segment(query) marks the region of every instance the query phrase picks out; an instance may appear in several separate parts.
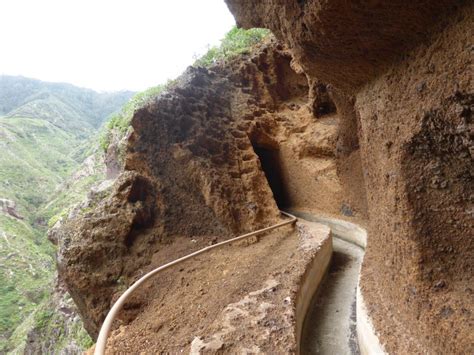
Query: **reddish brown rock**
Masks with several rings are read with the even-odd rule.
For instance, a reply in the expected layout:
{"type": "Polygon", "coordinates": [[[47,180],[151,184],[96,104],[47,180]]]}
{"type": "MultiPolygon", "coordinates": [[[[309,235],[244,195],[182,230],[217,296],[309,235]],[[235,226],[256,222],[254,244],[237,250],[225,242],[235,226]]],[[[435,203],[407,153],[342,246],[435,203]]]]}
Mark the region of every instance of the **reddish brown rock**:
{"type": "Polygon", "coordinates": [[[346,166],[351,159],[357,160],[361,170],[352,175],[365,182],[370,223],[369,243],[360,281],[370,313],[388,351],[394,353],[473,353],[472,329],[473,311],[472,284],[474,249],[472,153],[473,149],[472,121],[473,99],[472,71],[473,3],[465,1],[434,1],[430,2],[396,1],[288,1],[278,0],[248,1],[226,0],[239,25],[246,27],[267,27],[290,48],[297,64],[309,78],[317,78],[330,85],[330,91],[341,120],[338,142],[339,172],[343,185],[349,187],[348,195],[360,196],[364,190],[353,190],[348,182],[351,175],[346,166]],[[446,286],[436,287],[442,279],[446,286]]]}
{"type": "MultiPolygon", "coordinates": [[[[344,197],[344,189],[338,176],[337,147],[340,120],[333,110],[334,105],[324,86],[316,81],[309,83],[306,76],[291,67],[292,56],[280,45],[270,41],[251,53],[218,65],[210,70],[191,68],[181,77],[177,85],[134,114],[132,122],[133,132],[129,138],[123,173],[109,190],[101,190],[78,208],[55,234],[59,244],[59,271],[79,308],[89,332],[94,336],[112,303],[128,285],[141,276],[158,253],[166,255],[167,262],[193,250],[204,241],[215,242],[234,235],[272,224],[278,219],[278,207],[297,206],[337,213],[344,203],[350,205],[355,215],[366,216],[365,204],[358,201],[358,196],[344,197]],[[179,240],[180,246],[169,247],[174,240],[179,240]],[[197,243],[183,243],[184,238],[197,243]],[[328,111],[317,107],[333,107],[328,111]]],[[[132,300],[121,320],[129,323],[141,311],[147,299],[143,296],[132,300]]]]}
{"type": "Polygon", "coordinates": [[[350,92],[352,88],[361,86],[370,79],[384,71],[391,63],[419,43],[427,41],[430,35],[430,29],[441,23],[445,24],[450,14],[454,12],[462,5],[463,1],[448,0],[430,1],[414,1],[398,0],[387,2],[376,0],[354,1],[334,0],[329,1],[313,0],[266,0],[256,1],[226,0],[229,8],[234,15],[238,25],[245,28],[260,27],[270,28],[277,38],[288,45],[298,63],[307,75],[350,92]]]}
{"type": "MultiPolygon", "coordinates": [[[[424,2],[396,2],[290,1],[268,0],[255,2],[227,0],[240,25],[269,27],[284,44],[268,43],[251,53],[209,69],[189,69],[177,86],[134,114],[124,169],[110,193],[97,196],[66,222],[59,237],[59,269],[85,320],[89,332],[94,336],[112,301],[145,270],[158,254],[162,263],[195,249],[190,242],[168,247],[170,241],[196,238],[198,246],[273,223],[280,207],[289,206],[369,219],[369,241],[360,283],[369,312],[387,350],[394,353],[462,353],[471,351],[473,245],[472,122],[473,99],[471,66],[473,5],[450,1],[424,2]]],[[[134,298],[120,319],[127,324],[143,310],[146,294],[134,298]]]]}

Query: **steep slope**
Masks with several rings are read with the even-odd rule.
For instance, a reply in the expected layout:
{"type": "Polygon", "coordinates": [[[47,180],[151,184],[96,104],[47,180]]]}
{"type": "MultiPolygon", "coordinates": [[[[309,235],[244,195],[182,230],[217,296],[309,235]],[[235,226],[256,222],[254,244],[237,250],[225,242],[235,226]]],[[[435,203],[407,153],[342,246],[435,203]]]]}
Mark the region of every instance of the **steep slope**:
{"type": "Polygon", "coordinates": [[[98,93],[89,89],[80,88],[64,83],[50,83],[22,77],[2,75],[0,79],[0,116],[36,118],[44,119],[68,132],[84,137],[103,123],[106,117],[119,108],[134,94],[129,91],[106,93],[98,93]]]}
{"type": "Polygon", "coordinates": [[[3,138],[0,144],[3,153],[0,158],[1,172],[0,196],[14,200],[21,214],[28,218],[31,223],[36,222],[32,219],[39,206],[44,204],[57,185],[77,167],[79,162],[75,160],[74,154],[79,146],[81,141],[73,135],[42,119],[11,117],[1,117],[0,122],[0,134],[3,138]]]}
{"type": "Polygon", "coordinates": [[[82,161],[94,151],[89,148],[97,139],[90,140],[100,124],[113,112],[119,109],[131,93],[100,94],[66,84],[52,84],[24,78],[0,76],[0,106],[4,116],[0,118],[0,213],[0,278],[2,290],[0,294],[0,351],[24,345],[27,329],[45,321],[37,313],[38,307],[50,297],[55,268],[53,247],[46,237],[48,221],[67,206],[72,201],[82,199],[92,184],[91,180],[80,179],[82,184],[76,186],[74,194],[61,192],[67,188],[63,183],[67,177],[80,168],[82,161]],[[27,323],[16,329],[23,321],[27,323]]]}
{"type": "MultiPolygon", "coordinates": [[[[163,254],[170,260],[195,249],[191,240],[215,242],[275,221],[278,207],[319,208],[321,212],[368,219],[369,231],[367,250],[358,287],[366,302],[368,312],[383,346],[391,353],[472,353],[472,267],[474,259],[472,205],[473,190],[472,177],[473,142],[472,127],[472,21],[474,9],[472,2],[395,2],[299,1],[264,0],[254,2],[226,1],[242,27],[265,26],[272,30],[281,42],[268,43],[252,52],[209,68],[190,68],[178,81],[177,85],[134,113],[123,170],[110,189],[98,193],[71,216],[57,233],[59,272],[83,316],[87,330],[93,338],[113,301],[163,254]]],[[[117,325],[119,353],[127,343],[126,334],[120,334],[120,324],[130,328],[140,342],[142,329],[147,329],[154,342],[172,336],[176,326],[180,332],[179,317],[164,320],[165,327],[144,322],[135,330],[155,293],[165,290],[156,285],[156,292],[138,294],[125,308],[117,325]]],[[[163,301],[154,312],[169,312],[163,301]]],[[[178,269],[170,279],[180,280],[178,269]]],[[[173,344],[183,350],[187,344],[173,344]]]]}
{"type": "MultiPolygon", "coordinates": [[[[58,262],[59,272],[77,305],[91,336],[96,336],[100,325],[113,301],[138,277],[164,260],[171,260],[207,243],[214,243],[236,234],[272,224],[278,218],[278,207],[290,205],[319,209],[337,214],[342,209],[345,213],[361,217],[366,215],[363,187],[361,183],[357,149],[353,150],[353,164],[346,164],[346,169],[338,173],[338,145],[339,118],[323,84],[312,89],[305,75],[292,68],[292,56],[283,46],[270,39],[264,44],[208,68],[189,68],[174,86],[135,112],[131,122],[133,130],[128,139],[124,169],[113,186],[97,194],[67,219],[56,234],[59,246],[58,262]],[[346,170],[354,176],[350,184],[360,188],[361,196],[345,197],[346,170]]],[[[185,325],[173,310],[179,299],[163,303],[163,313],[174,315],[147,335],[149,343],[157,345],[149,351],[176,351],[187,348],[194,325],[185,325]],[[167,328],[186,337],[169,339],[167,328]]],[[[142,329],[149,329],[146,316],[155,293],[168,289],[159,282],[155,291],[139,293],[126,307],[120,319],[134,335],[134,342],[138,343],[142,329]]],[[[125,333],[114,351],[120,352],[129,341],[125,333]]],[[[213,297],[219,297],[219,292],[211,292],[209,305],[218,307],[213,297]]],[[[170,279],[181,278],[175,269],[170,279]]],[[[207,314],[218,314],[218,309],[210,309],[207,314]]],[[[125,349],[132,351],[133,343],[125,349]]]]}

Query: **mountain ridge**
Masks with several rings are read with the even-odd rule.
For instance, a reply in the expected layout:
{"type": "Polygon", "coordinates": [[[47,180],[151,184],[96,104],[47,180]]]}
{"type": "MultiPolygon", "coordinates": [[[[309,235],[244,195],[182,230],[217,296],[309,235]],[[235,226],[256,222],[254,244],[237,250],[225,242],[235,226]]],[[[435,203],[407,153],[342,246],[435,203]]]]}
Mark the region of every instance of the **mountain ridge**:
{"type": "MultiPolygon", "coordinates": [[[[46,326],[51,321],[64,325],[56,317],[51,318],[53,304],[51,302],[54,274],[54,246],[47,240],[46,233],[49,220],[76,199],[80,199],[100,176],[101,171],[78,182],[71,192],[63,193],[59,190],[69,190],[67,181],[74,171],[80,170],[83,162],[88,156],[98,155],[97,133],[104,122],[124,104],[134,93],[125,91],[116,93],[98,93],[90,89],[83,89],[67,83],[51,83],[23,77],[0,75],[0,82],[0,191],[0,199],[15,209],[13,215],[8,208],[0,209],[0,339],[0,353],[11,351],[26,351],[25,344],[29,344],[31,331],[46,326]]],[[[81,347],[75,339],[85,339],[79,319],[68,322],[76,330],[72,333],[60,328],[64,346],[75,345],[81,347]]]]}
{"type": "Polygon", "coordinates": [[[54,83],[17,76],[0,75],[0,115],[8,117],[18,117],[41,118],[45,119],[65,130],[72,132],[79,131],[88,131],[99,128],[106,118],[135,93],[131,91],[105,92],[98,92],[91,89],[80,88],[68,83],[54,83]],[[73,122],[67,121],[66,118],[76,120],[73,122]]]}

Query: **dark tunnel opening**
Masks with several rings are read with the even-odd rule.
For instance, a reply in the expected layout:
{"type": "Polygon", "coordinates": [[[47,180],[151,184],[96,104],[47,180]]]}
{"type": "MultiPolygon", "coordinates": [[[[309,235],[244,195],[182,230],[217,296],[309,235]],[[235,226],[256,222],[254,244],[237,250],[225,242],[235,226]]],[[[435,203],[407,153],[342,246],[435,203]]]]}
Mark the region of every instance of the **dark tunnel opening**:
{"type": "Polygon", "coordinates": [[[282,171],[282,164],[279,152],[277,149],[271,149],[255,146],[254,145],[254,150],[260,159],[261,165],[273,194],[275,200],[277,205],[280,209],[283,209],[290,206],[289,196],[282,171]]]}

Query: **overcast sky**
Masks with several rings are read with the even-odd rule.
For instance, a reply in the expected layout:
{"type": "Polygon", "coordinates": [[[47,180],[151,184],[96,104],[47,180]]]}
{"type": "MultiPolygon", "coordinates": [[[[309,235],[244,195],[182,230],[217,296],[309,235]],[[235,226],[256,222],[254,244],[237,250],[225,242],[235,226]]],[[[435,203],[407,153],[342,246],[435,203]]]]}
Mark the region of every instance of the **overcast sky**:
{"type": "Polygon", "coordinates": [[[206,44],[216,44],[235,23],[223,0],[0,0],[0,74],[21,75],[48,81],[68,82],[80,86],[100,90],[142,90],[178,76],[193,60],[193,55],[205,52],[206,44]]]}

